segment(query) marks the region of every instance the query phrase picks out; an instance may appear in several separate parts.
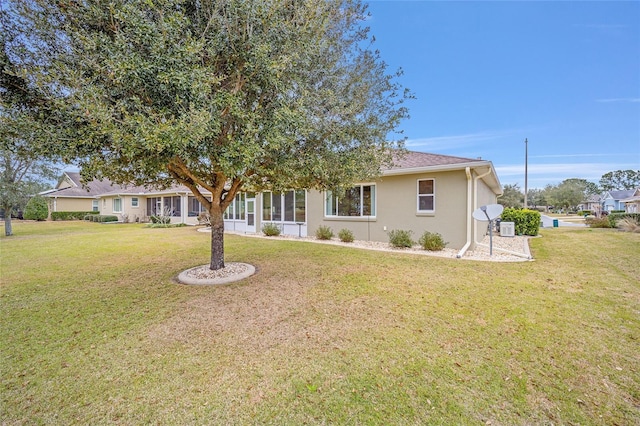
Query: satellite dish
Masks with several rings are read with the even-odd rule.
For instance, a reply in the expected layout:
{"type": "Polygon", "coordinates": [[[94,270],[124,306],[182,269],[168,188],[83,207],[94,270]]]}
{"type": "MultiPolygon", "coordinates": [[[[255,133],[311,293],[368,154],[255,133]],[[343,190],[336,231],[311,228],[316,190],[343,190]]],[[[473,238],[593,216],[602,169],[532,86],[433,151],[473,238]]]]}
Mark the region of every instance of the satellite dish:
{"type": "Polygon", "coordinates": [[[472,213],[473,218],[480,221],[492,221],[500,216],[504,209],[503,205],[497,204],[491,204],[489,205],[481,206],[472,213]]]}
{"type": "MultiPolygon", "coordinates": [[[[489,205],[481,206],[472,213],[473,218],[480,221],[485,221],[492,222],[492,221],[500,216],[504,209],[503,205],[497,204],[491,204],[489,205]]],[[[488,227],[489,228],[490,242],[490,256],[492,256],[493,250],[492,237],[492,230],[494,224],[490,223],[488,227]]]]}

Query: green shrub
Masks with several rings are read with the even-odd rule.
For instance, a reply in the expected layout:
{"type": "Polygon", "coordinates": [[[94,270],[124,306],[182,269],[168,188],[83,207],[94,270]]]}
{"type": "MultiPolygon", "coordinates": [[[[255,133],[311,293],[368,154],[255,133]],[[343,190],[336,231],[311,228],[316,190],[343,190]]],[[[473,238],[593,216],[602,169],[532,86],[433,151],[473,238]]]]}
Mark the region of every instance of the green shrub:
{"type": "Polygon", "coordinates": [[[119,220],[117,216],[113,215],[98,215],[97,218],[98,218],[98,222],[104,223],[105,222],[116,222],[119,220]]]}
{"type": "Polygon", "coordinates": [[[420,245],[424,250],[435,251],[439,251],[443,250],[448,243],[444,241],[443,237],[438,233],[432,233],[428,231],[425,231],[418,241],[420,245]]]}
{"type": "Polygon", "coordinates": [[[317,230],[315,234],[317,239],[322,240],[330,240],[334,235],[333,231],[330,227],[320,225],[317,230]]]}
{"type": "Polygon", "coordinates": [[[593,217],[588,217],[585,219],[585,223],[591,228],[611,228],[610,220],[606,217],[599,217],[601,218],[593,217]]]}
{"type": "Polygon", "coordinates": [[[174,224],[168,223],[151,223],[146,225],[147,228],[169,228],[186,227],[187,225],[188,224],[182,223],[178,223],[174,224]]]}
{"type": "Polygon", "coordinates": [[[348,229],[344,228],[338,232],[338,236],[341,241],[347,243],[353,242],[354,240],[354,235],[352,231],[348,229]]]}
{"type": "Polygon", "coordinates": [[[24,219],[42,221],[47,219],[48,213],[48,207],[47,202],[42,196],[36,195],[30,199],[26,205],[23,215],[24,219]]]}
{"type": "Polygon", "coordinates": [[[577,212],[577,215],[581,216],[590,215],[592,214],[591,210],[582,210],[577,212]]]}
{"type": "Polygon", "coordinates": [[[262,227],[262,232],[263,232],[265,236],[279,236],[281,232],[280,228],[277,224],[273,223],[264,223],[262,227]]]}
{"type": "Polygon", "coordinates": [[[394,247],[401,248],[405,247],[408,248],[412,247],[414,242],[411,237],[412,231],[402,230],[392,230],[387,233],[389,237],[389,243],[394,247]]]}
{"type": "Polygon", "coordinates": [[[117,216],[113,215],[106,215],[92,214],[90,215],[85,215],[84,219],[93,222],[103,223],[106,222],[118,222],[119,220],[117,216]]]}
{"type": "Polygon", "coordinates": [[[507,222],[514,222],[514,230],[516,235],[524,235],[535,236],[539,234],[540,220],[541,216],[539,211],[536,211],[527,209],[505,208],[501,216],[501,220],[507,222]]]}
{"type": "Polygon", "coordinates": [[[623,220],[621,219],[629,218],[633,219],[637,221],[640,221],[640,213],[612,213],[608,215],[608,217],[609,223],[611,228],[616,228],[617,226],[618,221],[623,220]]]}
{"type": "Polygon", "coordinates": [[[52,212],[51,215],[53,221],[62,220],[89,220],[85,218],[90,215],[98,215],[100,212],[86,211],[80,211],[82,212],[74,211],[62,211],[58,212],[52,212]]]}

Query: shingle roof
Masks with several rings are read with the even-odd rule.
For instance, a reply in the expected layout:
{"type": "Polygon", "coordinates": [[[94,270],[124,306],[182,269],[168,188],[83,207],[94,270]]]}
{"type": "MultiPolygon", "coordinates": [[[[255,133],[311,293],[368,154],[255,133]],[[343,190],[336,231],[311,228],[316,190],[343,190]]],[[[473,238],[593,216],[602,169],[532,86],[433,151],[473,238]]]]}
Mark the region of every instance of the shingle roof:
{"type": "Polygon", "coordinates": [[[635,191],[635,189],[631,189],[633,190],[620,190],[608,191],[609,195],[615,200],[618,200],[625,199],[634,195],[635,191]]]}
{"type": "Polygon", "coordinates": [[[394,165],[386,170],[391,170],[427,167],[448,165],[478,162],[484,162],[484,160],[445,155],[411,151],[407,151],[403,156],[395,156],[393,161],[394,165]]]}
{"type": "MultiPolygon", "coordinates": [[[[123,186],[111,183],[109,180],[94,180],[83,186],[81,179],[80,173],[74,172],[64,172],[73,183],[74,187],[51,191],[47,196],[52,197],[60,196],[67,197],[93,197],[123,194],[143,194],[148,195],[175,192],[191,192],[186,186],[178,185],[162,190],[157,190],[140,186],[123,186]]],[[[478,163],[482,165],[489,162],[485,160],[413,151],[406,151],[401,155],[394,155],[393,165],[383,171],[394,171],[391,173],[396,173],[406,169],[417,169],[442,166],[452,166],[458,164],[478,163]]]]}

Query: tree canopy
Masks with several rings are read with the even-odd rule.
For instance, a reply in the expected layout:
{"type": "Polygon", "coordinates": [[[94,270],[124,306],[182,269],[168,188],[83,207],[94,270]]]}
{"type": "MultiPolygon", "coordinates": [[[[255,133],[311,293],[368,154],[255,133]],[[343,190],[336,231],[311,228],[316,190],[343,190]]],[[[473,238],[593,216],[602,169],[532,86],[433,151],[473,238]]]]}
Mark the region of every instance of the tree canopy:
{"type": "Polygon", "coordinates": [[[359,1],[345,0],[307,1],[285,0],[116,0],[112,2],[52,2],[45,0],[9,0],[9,12],[18,32],[9,49],[23,73],[54,105],[64,133],[52,138],[47,150],[79,165],[84,179],[105,177],[117,183],[168,186],[175,182],[187,185],[212,216],[212,270],[223,267],[223,212],[240,189],[339,188],[379,173],[382,166],[391,162],[391,150],[402,144],[387,138],[408,115],[403,103],[409,96],[371,45],[368,29],[361,27],[368,13],[359,1]]]}
{"type": "Polygon", "coordinates": [[[557,186],[552,186],[550,185],[545,188],[545,195],[547,202],[548,202],[556,207],[573,208],[585,200],[594,189],[594,184],[583,179],[575,178],[565,180],[557,186]]]}
{"type": "Polygon", "coordinates": [[[47,126],[51,117],[46,100],[19,72],[7,53],[7,47],[11,40],[10,36],[14,34],[5,11],[0,11],[0,27],[2,34],[0,41],[0,208],[4,209],[5,223],[5,236],[13,235],[11,216],[14,211],[24,209],[30,197],[45,189],[46,180],[54,178],[57,170],[44,156],[43,146],[37,141],[47,132],[43,131],[47,126]]]}
{"type": "Polygon", "coordinates": [[[524,201],[524,195],[521,191],[519,186],[517,183],[512,185],[506,184],[503,189],[503,193],[498,199],[498,203],[505,207],[518,208],[522,208],[524,201]]]}
{"type": "Polygon", "coordinates": [[[607,173],[602,176],[599,182],[600,186],[603,191],[618,190],[628,190],[635,189],[640,187],[640,170],[619,170],[613,171],[607,173]]]}

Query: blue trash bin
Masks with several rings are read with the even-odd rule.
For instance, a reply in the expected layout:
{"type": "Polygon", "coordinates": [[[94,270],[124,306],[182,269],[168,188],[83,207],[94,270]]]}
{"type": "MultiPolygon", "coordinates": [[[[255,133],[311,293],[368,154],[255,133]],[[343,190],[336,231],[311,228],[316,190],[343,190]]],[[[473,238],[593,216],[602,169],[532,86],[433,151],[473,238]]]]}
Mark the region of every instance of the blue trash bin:
{"type": "Polygon", "coordinates": [[[553,226],[554,228],[559,226],[559,222],[558,219],[553,219],[553,226]]]}

